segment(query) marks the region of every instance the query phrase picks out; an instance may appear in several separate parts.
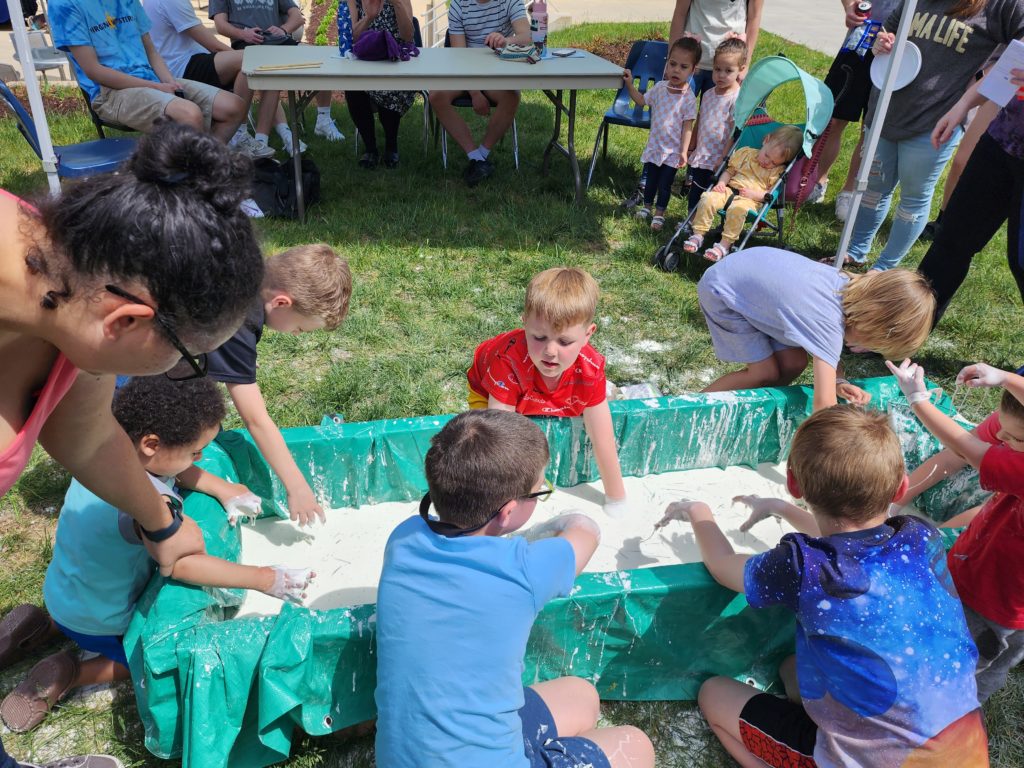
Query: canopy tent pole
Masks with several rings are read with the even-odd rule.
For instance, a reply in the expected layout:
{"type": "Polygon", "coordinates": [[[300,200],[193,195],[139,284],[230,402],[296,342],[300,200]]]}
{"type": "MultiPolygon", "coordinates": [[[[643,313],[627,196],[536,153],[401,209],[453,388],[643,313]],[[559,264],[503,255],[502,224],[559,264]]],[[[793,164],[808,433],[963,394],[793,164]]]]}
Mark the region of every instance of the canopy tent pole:
{"type": "Polygon", "coordinates": [[[23,71],[23,78],[28,96],[30,108],[42,159],[43,168],[46,174],[51,194],[57,195],[61,190],[57,169],[57,160],[47,122],[42,98],[35,72],[35,68],[20,0],[6,0],[13,32],[15,46],[23,71]]]}
{"type": "Polygon", "coordinates": [[[862,152],[861,162],[849,214],[845,222],[834,262],[836,269],[842,269],[863,195],[867,188],[872,164],[876,152],[894,88],[894,84],[900,68],[907,42],[909,30],[916,11],[917,0],[905,0],[899,25],[895,35],[895,40],[871,126],[870,126],[862,152]]]}

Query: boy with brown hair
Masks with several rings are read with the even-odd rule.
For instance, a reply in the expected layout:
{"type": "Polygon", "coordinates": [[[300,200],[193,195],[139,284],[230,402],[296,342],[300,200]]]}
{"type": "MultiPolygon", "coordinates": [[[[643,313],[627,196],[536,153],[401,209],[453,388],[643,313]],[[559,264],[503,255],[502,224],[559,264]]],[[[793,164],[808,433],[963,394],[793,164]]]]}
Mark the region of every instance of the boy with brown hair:
{"type": "Polygon", "coordinates": [[[565,514],[531,530],[532,543],[520,536],[507,536],[527,524],[538,502],[553,493],[543,476],[549,459],[547,441],[537,425],[516,413],[479,409],[455,416],[433,438],[424,463],[428,489],[419,513],[396,527],[386,546],[377,602],[377,764],[382,768],[464,768],[468,766],[501,766],[505,768],[654,768],[654,750],[646,734],[634,727],[595,728],[601,710],[596,688],[579,677],[564,677],[523,687],[523,659],[533,620],[550,599],[567,595],[599,543],[600,532],[595,522],[582,514],[565,514]]]}
{"type": "Polygon", "coordinates": [[[598,284],[589,273],[579,268],[555,267],[537,274],[529,283],[526,295],[522,328],[503,333],[480,344],[475,351],[473,363],[467,373],[469,389],[469,407],[515,411],[526,416],[582,416],[604,486],[606,499],[604,509],[611,517],[624,517],[627,513],[626,494],[618,458],[612,421],[606,393],[605,358],[588,343],[597,326],[593,321],[599,296],[598,284]]]}
{"type": "Polygon", "coordinates": [[[752,608],[783,605],[796,616],[796,652],[780,668],[788,699],[764,693],[728,677],[713,677],[702,684],[697,703],[724,747],[742,766],[973,766],[988,766],[987,741],[972,672],[977,656],[945,560],[941,537],[932,525],[914,516],[888,517],[889,504],[902,498],[908,487],[900,445],[884,414],[844,404],[816,412],[801,425],[794,438],[788,462],[787,485],[793,497],[806,499],[809,512],[780,499],[736,498],[754,509],[743,530],[771,515],[782,517],[799,532],[785,535],[774,549],[753,556],[736,554],[705,503],[684,501],[670,505],[665,518],[690,521],[707,568],[720,584],[744,594],[752,608]]]}
{"type": "Polygon", "coordinates": [[[256,378],[257,346],[265,327],[278,332],[297,334],[319,330],[333,330],[340,326],[348,310],[352,287],[351,274],[348,265],[335,251],[325,244],[310,244],[289,249],[268,259],[260,295],[242,326],[228,342],[209,354],[208,376],[225,384],[241,418],[264,458],[286,488],[289,515],[304,526],[317,518],[324,519],[323,509],[290,453],[279,429],[269,414],[256,378]]]}
{"type": "Polygon", "coordinates": [[[931,404],[922,368],[906,360],[899,368],[888,362],[918,419],[942,444],[945,449],[921,465],[911,476],[916,496],[969,464],[979,471],[981,488],[995,493],[983,504],[946,521],[945,527],[967,526],[948,553],[948,567],[964,605],[967,623],[979,651],[976,673],[979,700],[983,702],[1004,685],[1009,671],[1024,659],[1024,574],[1021,531],[1024,520],[1024,377],[980,363],[965,367],[957,376],[956,384],[971,387],[1002,387],[1000,407],[973,430],[966,430],[931,404]]]}

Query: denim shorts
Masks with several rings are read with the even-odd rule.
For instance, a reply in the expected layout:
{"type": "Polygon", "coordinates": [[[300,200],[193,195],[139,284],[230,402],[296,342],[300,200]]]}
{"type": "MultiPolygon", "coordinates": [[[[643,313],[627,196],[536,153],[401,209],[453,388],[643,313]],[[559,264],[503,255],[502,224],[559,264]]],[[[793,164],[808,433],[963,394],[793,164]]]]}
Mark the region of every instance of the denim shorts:
{"type": "Polygon", "coordinates": [[[532,768],[611,768],[609,760],[598,745],[591,740],[579,737],[559,738],[554,720],[550,711],[540,695],[530,688],[524,688],[525,702],[519,713],[523,726],[523,736],[525,752],[532,768]]]}
{"type": "Polygon", "coordinates": [[[127,668],[128,664],[123,644],[123,636],[103,635],[89,635],[76,632],[54,621],[60,632],[73,641],[83,650],[96,653],[127,668]]]}

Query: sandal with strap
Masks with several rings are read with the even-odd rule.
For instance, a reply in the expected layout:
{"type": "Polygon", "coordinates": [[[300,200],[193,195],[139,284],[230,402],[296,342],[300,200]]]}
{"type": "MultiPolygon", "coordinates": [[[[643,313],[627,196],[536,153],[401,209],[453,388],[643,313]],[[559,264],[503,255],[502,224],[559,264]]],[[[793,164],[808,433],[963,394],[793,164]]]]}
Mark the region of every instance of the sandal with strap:
{"type": "Polygon", "coordinates": [[[35,665],[24,680],[0,703],[0,719],[14,732],[22,733],[31,730],[40,724],[55,705],[70,692],[77,676],[79,667],[78,659],[69,652],[61,651],[46,658],[35,665]]]}
{"type": "Polygon", "coordinates": [[[699,250],[703,243],[704,238],[703,235],[694,233],[684,242],[682,248],[685,253],[695,253],[699,250]]]}
{"type": "Polygon", "coordinates": [[[711,262],[716,263],[720,261],[733,251],[732,247],[726,247],[721,245],[721,243],[716,243],[716,244],[707,249],[703,255],[705,259],[711,262]]]}
{"type": "Polygon", "coordinates": [[[665,221],[665,217],[662,215],[655,215],[651,221],[650,228],[654,231],[659,231],[663,228],[665,221]]]}
{"type": "Polygon", "coordinates": [[[646,221],[650,216],[651,212],[649,208],[645,207],[641,207],[633,214],[635,218],[642,221],[646,221]]]}
{"type": "Polygon", "coordinates": [[[44,644],[51,634],[51,622],[45,611],[35,605],[22,604],[11,610],[0,622],[0,670],[18,661],[34,649],[44,644]]]}
{"type": "Polygon", "coordinates": [[[97,755],[81,755],[63,758],[43,764],[27,763],[18,763],[24,768],[124,768],[123,763],[116,758],[108,755],[97,755]]]}

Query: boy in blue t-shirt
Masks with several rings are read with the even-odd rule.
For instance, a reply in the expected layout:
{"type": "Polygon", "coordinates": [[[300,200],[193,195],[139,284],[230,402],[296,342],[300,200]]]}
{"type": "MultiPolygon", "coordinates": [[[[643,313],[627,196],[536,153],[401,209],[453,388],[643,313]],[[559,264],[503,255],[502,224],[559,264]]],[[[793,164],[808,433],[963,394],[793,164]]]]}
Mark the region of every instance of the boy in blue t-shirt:
{"type": "Polygon", "coordinates": [[[721,743],[742,765],[797,766],[988,766],[987,741],[973,677],[977,655],[948,569],[941,538],[932,525],[913,516],[887,517],[890,503],[901,500],[908,487],[900,445],[884,414],[846,405],[818,411],[796,431],[788,462],[787,485],[794,498],[806,498],[810,513],[780,499],[736,498],[754,509],[743,530],[771,515],[782,517],[800,532],[784,536],[776,548],[755,556],[736,554],[704,502],[671,504],[665,517],[691,521],[706,567],[720,584],[745,594],[753,609],[782,604],[796,615],[796,654],[779,669],[789,698],[778,698],[727,677],[712,677],[700,688],[698,704],[721,743]]]}
{"type": "Polygon", "coordinates": [[[157,119],[164,117],[211,133],[225,143],[231,138],[245,117],[245,103],[239,96],[211,85],[173,76],[151,41],[149,33],[152,24],[138,0],[52,0],[47,11],[55,46],[70,54],[78,82],[88,98],[93,109],[103,120],[124,125],[140,131],[148,131],[157,119]]]}
{"type": "Polygon", "coordinates": [[[523,659],[533,621],[548,600],[570,593],[574,580],[596,550],[600,534],[597,524],[582,514],[566,514],[531,530],[532,543],[521,537],[505,537],[528,523],[538,501],[553,492],[542,475],[549,459],[547,442],[538,426],[522,415],[500,410],[475,410],[454,417],[434,438],[424,461],[429,491],[421,503],[420,513],[396,527],[387,544],[378,595],[377,634],[378,673],[376,759],[380,768],[495,766],[503,768],[654,768],[654,749],[644,732],[630,726],[595,729],[600,710],[597,689],[581,678],[567,677],[522,687],[523,659]]]}

